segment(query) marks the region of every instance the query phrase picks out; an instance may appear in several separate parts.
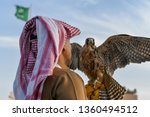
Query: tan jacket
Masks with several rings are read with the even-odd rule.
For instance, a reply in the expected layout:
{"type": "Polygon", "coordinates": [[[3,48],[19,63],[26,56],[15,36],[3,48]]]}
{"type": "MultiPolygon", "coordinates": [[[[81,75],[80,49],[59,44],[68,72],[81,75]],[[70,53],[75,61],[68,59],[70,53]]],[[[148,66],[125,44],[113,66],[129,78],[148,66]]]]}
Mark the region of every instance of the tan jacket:
{"type": "Polygon", "coordinates": [[[47,100],[86,100],[87,98],[85,91],[84,84],[82,79],[79,75],[72,71],[68,69],[61,69],[56,67],[54,70],[53,74],[52,76],[48,76],[44,84],[42,95],[42,99],[47,100]]]}

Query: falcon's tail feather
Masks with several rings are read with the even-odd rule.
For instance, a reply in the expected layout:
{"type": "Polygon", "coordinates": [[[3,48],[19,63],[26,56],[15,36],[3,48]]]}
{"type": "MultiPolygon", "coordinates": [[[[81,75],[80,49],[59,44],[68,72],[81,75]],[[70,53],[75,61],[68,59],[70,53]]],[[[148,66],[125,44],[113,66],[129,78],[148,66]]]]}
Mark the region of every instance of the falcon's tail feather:
{"type": "Polygon", "coordinates": [[[126,92],[125,88],[120,85],[117,81],[110,76],[109,75],[105,75],[108,77],[104,78],[104,80],[103,85],[101,90],[100,93],[100,98],[99,96],[100,100],[117,100],[122,99],[125,92],[126,92]]]}

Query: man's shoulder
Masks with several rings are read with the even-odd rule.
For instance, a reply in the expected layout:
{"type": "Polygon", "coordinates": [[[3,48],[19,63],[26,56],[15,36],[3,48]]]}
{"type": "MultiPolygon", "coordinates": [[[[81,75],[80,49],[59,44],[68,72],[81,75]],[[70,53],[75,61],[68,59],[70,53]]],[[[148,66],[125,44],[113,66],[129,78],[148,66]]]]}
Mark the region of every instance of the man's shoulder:
{"type": "Polygon", "coordinates": [[[55,67],[53,71],[53,75],[56,76],[65,75],[67,73],[66,70],[56,67],[55,67]]]}
{"type": "Polygon", "coordinates": [[[69,69],[63,69],[56,67],[55,67],[53,72],[53,76],[63,76],[76,77],[80,77],[78,74],[73,71],[69,69]]]}

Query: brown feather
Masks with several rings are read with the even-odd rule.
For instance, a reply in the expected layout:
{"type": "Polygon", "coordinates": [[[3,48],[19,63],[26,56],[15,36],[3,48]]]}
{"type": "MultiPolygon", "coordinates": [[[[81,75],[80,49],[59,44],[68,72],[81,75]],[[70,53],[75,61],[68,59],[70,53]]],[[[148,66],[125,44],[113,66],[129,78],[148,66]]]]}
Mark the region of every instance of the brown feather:
{"type": "Polygon", "coordinates": [[[111,76],[117,68],[122,68],[131,63],[139,63],[147,61],[150,61],[150,38],[142,37],[133,36],[129,35],[122,34],[120,35],[115,35],[110,37],[101,45],[97,48],[98,54],[103,58],[105,66],[106,66],[106,70],[111,76]]]}
{"type": "Polygon", "coordinates": [[[72,51],[71,63],[69,67],[74,70],[77,69],[81,70],[80,69],[79,60],[80,56],[79,58],[80,54],[80,53],[82,46],[76,43],[71,43],[71,49],[72,47],[71,53],[72,51]]]}
{"type": "Polygon", "coordinates": [[[95,46],[95,43],[93,38],[87,38],[84,46],[79,49],[72,47],[76,50],[73,50],[72,54],[78,53],[75,51],[80,51],[79,54],[75,54],[78,56],[73,55],[78,62],[75,61],[76,65],[75,69],[76,68],[80,68],[80,70],[84,72],[88,77],[89,79],[89,83],[94,83],[96,80],[102,84],[100,95],[99,99],[120,99],[122,98],[124,93],[125,93],[125,89],[116,81],[114,80],[112,76],[114,72],[117,68],[122,68],[131,63],[139,63],[147,61],[150,61],[150,38],[133,36],[124,34],[120,34],[122,35],[115,35],[108,38],[103,44],[98,47],[95,46]]]}

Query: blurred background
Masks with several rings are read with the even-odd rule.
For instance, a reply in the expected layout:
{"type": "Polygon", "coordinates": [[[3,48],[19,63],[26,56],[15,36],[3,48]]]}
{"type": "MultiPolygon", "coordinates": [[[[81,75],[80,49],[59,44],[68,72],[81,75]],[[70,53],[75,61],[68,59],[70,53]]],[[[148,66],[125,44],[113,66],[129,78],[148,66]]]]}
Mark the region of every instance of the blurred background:
{"type": "MultiPolygon", "coordinates": [[[[70,41],[73,42],[77,42],[83,45],[86,38],[91,37],[95,38],[96,44],[97,46],[103,43],[109,36],[123,33],[132,35],[150,37],[150,0],[1,0],[0,11],[0,73],[0,99],[11,99],[13,88],[12,88],[16,73],[19,62],[20,55],[19,50],[19,38],[26,20],[37,15],[40,15],[65,21],[66,22],[77,27],[81,30],[81,34],[70,41]],[[17,5],[23,8],[27,8],[29,17],[28,18],[19,16],[15,13],[21,12],[16,6],[17,5]]],[[[150,62],[139,64],[131,64],[123,69],[119,69],[115,72],[114,77],[120,84],[124,86],[128,89],[134,90],[135,88],[139,99],[145,100],[150,98],[150,62]]],[[[86,85],[88,79],[84,74],[77,70],[75,71],[81,75],[84,80],[86,85]]]]}

